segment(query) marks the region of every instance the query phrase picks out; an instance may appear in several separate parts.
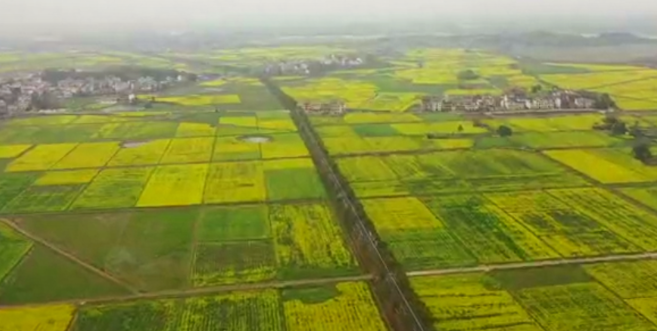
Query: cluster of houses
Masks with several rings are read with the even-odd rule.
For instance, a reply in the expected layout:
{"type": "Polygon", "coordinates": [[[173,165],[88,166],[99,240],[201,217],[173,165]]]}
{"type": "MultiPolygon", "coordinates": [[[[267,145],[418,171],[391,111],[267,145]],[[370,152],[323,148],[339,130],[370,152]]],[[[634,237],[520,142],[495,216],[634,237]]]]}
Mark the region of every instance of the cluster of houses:
{"type": "Polygon", "coordinates": [[[47,96],[49,99],[62,101],[73,97],[90,96],[111,96],[111,100],[127,99],[137,93],[150,93],[164,89],[184,79],[183,77],[168,77],[164,80],[159,81],[152,77],[147,76],[132,80],[126,80],[111,75],[100,78],[89,77],[85,78],[67,78],[54,82],[45,81],[41,74],[30,74],[18,77],[13,77],[0,82],[0,114],[15,113],[29,110],[34,108],[34,100],[47,96]]]}
{"type": "Polygon", "coordinates": [[[280,61],[267,63],[263,69],[263,73],[268,76],[302,75],[308,75],[329,70],[347,69],[361,66],[366,63],[361,57],[335,54],[331,54],[321,59],[307,60],[282,60],[280,61]]]}
{"type": "Polygon", "coordinates": [[[531,96],[521,90],[513,89],[499,96],[487,95],[432,96],[422,97],[421,110],[428,112],[448,112],[452,111],[473,112],[510,111],[535,110],[568,109],[592,109],[597,101],[574,91],[566,90],[555,90],[531,96]]]}
{"type": "Polygon", "coordinates": [[[339,115],[344,114],[347,110],[346,103],[341,100],[331,100],[329,101],[304,101],[298,104],[305,112],[309,114],[326,115],[339,115]]]}

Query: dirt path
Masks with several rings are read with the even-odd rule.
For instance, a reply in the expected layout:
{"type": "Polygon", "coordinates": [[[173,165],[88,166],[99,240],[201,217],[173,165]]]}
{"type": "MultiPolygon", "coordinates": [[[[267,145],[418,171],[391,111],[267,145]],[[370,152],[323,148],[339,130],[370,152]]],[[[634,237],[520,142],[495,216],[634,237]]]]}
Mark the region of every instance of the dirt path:
{"type": "Polygon", "coordinates": [[[2,222],[17,232],[35,242],[51,250],[86,269],[91,272],[101,277],[126,289],[135,294],[140,292],[129,284],[97,268],[73,255],[57,247],[45,240],[39,237],[34,235],[18,226],[18,225],[6,219],[0,219],[0,222],[2,222]]]}
{"type": "Polygon", "coordinates": [[[147,293],[139,293],[132,295],[120,296],[102,297],[56,301],[15,305],[0,305],[0,309],[7,307],[29,307],[40,306],[46,304],[63,304],[80,305],[91,304],[114,303],[138,300],[141,299],[159,299],[187,297],[201,295],[219,294],[228,292],[270,289],[280,289],[288,287],[304,286],[323,285],[333,284],[342,282],[363,281],[367,281],[372,279],[372,275],[359,275],[353,276],[326,278],[298,280],[292,281],[280,281],[259,283],[227,285],[201,288],[196,288],[181,290],[172,290],[147,293]]]}
{"type": "Polygon", "coordinates": [[[446,269],[441,269],[407,272],[408,277],[414,277],[436,275],[443,275],[463,273],[482,272],[487,272],[495,270],[505,270],[531,268],[536,267],[580,264],[586,264],[604,262],[614,262],[631,261],[653,259],[657,259],[657,252],[649,253],[625,255],[614,255],[598,257],[584,258],[566,259],[542,261],[491,265],[485,265],[473,267],[446,269]]]}

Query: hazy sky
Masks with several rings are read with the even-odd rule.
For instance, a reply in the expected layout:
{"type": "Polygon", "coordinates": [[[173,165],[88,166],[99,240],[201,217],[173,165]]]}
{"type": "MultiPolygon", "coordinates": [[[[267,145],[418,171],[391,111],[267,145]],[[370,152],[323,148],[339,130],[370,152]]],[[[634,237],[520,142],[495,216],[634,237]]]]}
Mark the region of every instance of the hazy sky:
{"type": "Polygon", "coordinates": [[[15,26],[38,25],[43,26],[65,24],[69,26],[81,26],[121,24],[140,24],[149,25],[161,23],[174,25],[220,23],[232,24],[251,24],[259,20],[265,22],[312,22],[322,18],[359,18],[382,19],[421,16],[451,17],[488,15],[497,16],[522,15],[613,15],[621,20],[630,15],[649,14],[657,15],[657,1],[653,0],[52,0],[0,0],[0,24],[9,24],[15,26]]]}

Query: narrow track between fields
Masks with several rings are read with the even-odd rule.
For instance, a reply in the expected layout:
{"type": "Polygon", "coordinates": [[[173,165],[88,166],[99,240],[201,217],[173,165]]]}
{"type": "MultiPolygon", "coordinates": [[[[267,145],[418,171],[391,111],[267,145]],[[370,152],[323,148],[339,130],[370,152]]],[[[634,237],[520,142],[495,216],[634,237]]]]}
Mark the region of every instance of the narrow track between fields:
{"type": "Polygon", "coordinates": [[[482,265],[474,267],[455,268],[445,269],[439,269],[407,272],[407,276],[411,277],[415,277],[437,275],[444,275],[464,273],[487,272],[497,270],[503,270],[522,269],[539,267],[580,264],[587,264],[605,262],[616,262],[642,260],[657,259],[657,251],[650,253],[633,254],[619,255],[613,255],[596,257],[552,260],[529,262],[489,265],[482,265]]]}
{"type": "Polygon", "coordinates": [[[74,255],[59,248],[45,240],[25,230],[16,224],[4,218],[0,218],[0,221],[25,237],[51,250],[69,260],[77,264],[91,272],[105,279],[122,287],[135,294],[139,293],[139,291],[126,282],[115,277],[80,259],[74,255]]]}
{"type": "Polygon", "coordinates": [[[119,296],[112,296],[89,298],[85,298],[57,301],[11,305],[0,305],[0,309],[14,307],[28,307],[41,306],[47,304],[64,304],[79,305],[92,304],[115,303],[145,299],[160,299],[188,297],[202,295],[210,295],[236,291],[242,291],[272,289],[280,289],[289,287],[306,286],[314,286],[334,284],[343,282],[368,281],[372,279],[372,275],[357,275],[352,276],[325,278],[296,280],[288,281],[280,281],[245,284],[236,284],[178,290],[170,290],[119,296]]]}

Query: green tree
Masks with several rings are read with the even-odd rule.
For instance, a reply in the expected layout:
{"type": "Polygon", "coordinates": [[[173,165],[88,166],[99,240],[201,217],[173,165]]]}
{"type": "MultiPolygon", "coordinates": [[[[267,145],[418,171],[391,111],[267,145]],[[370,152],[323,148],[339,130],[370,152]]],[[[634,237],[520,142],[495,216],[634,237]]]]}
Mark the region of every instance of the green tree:
{"type": "Polygon", "coordinates": [[[649,141],[645,140],[640,140],[635,143],[633,147],[633,154],[636,159],[642,161],[640,162],[646,163],[653,158],[651,153],[649,141]]]}
{"type": "Polygon", "coordinates": [[[625,123],[621,121],[617,121],[616,123],[612,124],[611,128],[610,128],[612,136],[613,135],[625,135],[628,131],[627,127],[625,123]]]}
{"type": "Polygon", "coordinates": [[[513,135],[513,130],[509,127],[505,125],[500,125],[497,130],[498,135],[502,137],[507,137],[513,135]]]}

